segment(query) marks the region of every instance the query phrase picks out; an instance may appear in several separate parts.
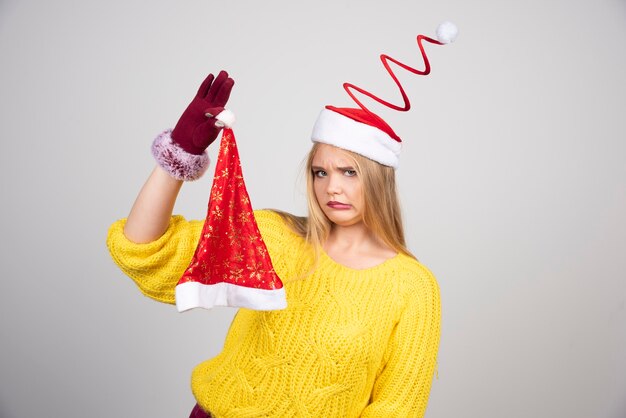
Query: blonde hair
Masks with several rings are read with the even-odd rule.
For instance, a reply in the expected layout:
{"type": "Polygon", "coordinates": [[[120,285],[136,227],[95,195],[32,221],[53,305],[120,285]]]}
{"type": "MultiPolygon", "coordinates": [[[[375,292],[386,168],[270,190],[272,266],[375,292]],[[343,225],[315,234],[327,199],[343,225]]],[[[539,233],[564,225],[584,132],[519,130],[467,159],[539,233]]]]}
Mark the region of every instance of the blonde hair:
{"type": "MultiPolygon", "coordinates": [[[[356,170],[363,187],[363,222],[374,234],[388,246],[397,252],[415,258],[406,247],[400,206],[396,186],[394,169],[350,151],[344,150],[354,161],[356,170]]],[[[311,167],[316,152],[321,143],[314,143],[305,161],[306,191],[308,203],[308,217],[300,217],[281,211],[276,211],[298,235],[304,238],[314,247],[316,255],[329,234],[333,223],[327,218],[319,205],[313,188],[314,174],[311,167]]]]}

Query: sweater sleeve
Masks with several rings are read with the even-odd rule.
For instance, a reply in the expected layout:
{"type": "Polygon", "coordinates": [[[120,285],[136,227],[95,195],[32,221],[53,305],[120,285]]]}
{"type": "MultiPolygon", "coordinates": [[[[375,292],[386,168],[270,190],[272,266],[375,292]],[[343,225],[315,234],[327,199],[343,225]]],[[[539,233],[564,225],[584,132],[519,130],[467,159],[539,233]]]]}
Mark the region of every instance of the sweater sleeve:
{"type": "Polygon", "coordinates": [[[427,406],[437,355],[440,336],[440,301],[438,285],[433,275],[421,265],[417,279],[415,275],[405,290],[404,308],[400,318],[393,331],[385,355],[385,363],[375,382],[371,396],[370,403],[363,412],[362,417],[423,417],[427,406]]]}
{"type": "Polygon", "coordinates": [[[134,281],[144,295],[161,302],[175,304],[175,287],[191,260],[195,251],[203,225],[203,221],[187,221],[183,216],[173,216],[170,221],[169,227],[162,236],[153,242],[141,244],[135,243],[126,238],[123,232],[126,219],[119,220],[112,224],[108,231],[107,244],[110,254],[114,261],[123,272],[134,281]]]}

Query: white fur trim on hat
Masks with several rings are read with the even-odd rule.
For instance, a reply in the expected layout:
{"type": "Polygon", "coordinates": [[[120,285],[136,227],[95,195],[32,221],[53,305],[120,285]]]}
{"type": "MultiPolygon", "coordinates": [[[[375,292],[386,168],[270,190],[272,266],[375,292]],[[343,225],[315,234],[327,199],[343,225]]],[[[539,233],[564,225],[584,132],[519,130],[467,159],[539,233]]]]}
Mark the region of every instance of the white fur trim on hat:
{"type": "Polygon", "coordinates": [[[329,109],[323,109],[320,114],[314,126],[312,134],[312,141],[332,145],[364,156],[387,166],[397,168],[399,163],[399,155],[401,147],[401,143],[397,141],[381,130],[372,126],[354,120],[329,109]]]}
{"type": "Polygon", "coordinates": [[[227,128],[232,128],[236,120],[234,113],[228,109],[224,109],[223,111],[218,114],[218,115],[214,117],[219,121],[227,128]]]}
{"type": "Polygon", "coordinates": [[[213,284],[204,284],[197,282],[186,282],[177,285],[175,289],[175,295],[177,310],[181,312],[196,308],[210,309],[216,306],[242,307],[257,310],[278,310],[287,308],[286,295],[284,287],[279,289],[266,289],[252,288],[224,282],[213,284]]]}

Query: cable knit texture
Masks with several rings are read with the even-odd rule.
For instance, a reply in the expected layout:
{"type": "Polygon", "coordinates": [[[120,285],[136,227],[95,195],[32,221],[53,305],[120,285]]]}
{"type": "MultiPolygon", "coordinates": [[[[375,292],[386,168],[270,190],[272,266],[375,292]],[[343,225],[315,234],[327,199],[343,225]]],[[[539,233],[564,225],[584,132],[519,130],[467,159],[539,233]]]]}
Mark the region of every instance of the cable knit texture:
{"type": "MultiPolygon", "coordinates": [[[[356,270],[340,265],[323,252],[313,267],[313,251],[305,241],[290,230],[276,212],[256,210],[255,215],[276,271],[285,284],[288,306],[285,310],[264,312],[240,309],[234,319],[227,336],[223,350],[219,355],[197,366],[192,375],[192,390],[199,404],[216,417],[422,417],[425,412],[436,362],[440,332],[440,303],[438,285],[428,269],[408,256],[398,255],[373,268],[356,270]]],[[[191,259],[204,223],[174,216],[167,231],[160,239],[148,244],[133,244],[123,234],[124,218],[110,227],[107,243],[113,259],[127,275],[133,279],[144,294],[162,302],[174,303],[174,287],[191,259]]]]}

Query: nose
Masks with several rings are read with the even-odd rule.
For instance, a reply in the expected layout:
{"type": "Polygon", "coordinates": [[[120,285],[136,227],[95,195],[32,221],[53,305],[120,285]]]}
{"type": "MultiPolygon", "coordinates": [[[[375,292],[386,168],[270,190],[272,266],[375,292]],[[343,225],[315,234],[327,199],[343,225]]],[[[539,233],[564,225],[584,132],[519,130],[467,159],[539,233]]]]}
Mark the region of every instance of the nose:
{"type": "Polygon", "coordinates": [[[332,196],[335,195],[341,194],[342,189],[341,186],[341,179],[338,175],[334,174],[330,174],[328,177],[327,190],[328,195],[332,196]]]}

